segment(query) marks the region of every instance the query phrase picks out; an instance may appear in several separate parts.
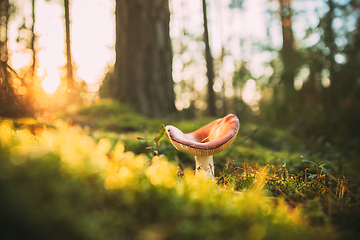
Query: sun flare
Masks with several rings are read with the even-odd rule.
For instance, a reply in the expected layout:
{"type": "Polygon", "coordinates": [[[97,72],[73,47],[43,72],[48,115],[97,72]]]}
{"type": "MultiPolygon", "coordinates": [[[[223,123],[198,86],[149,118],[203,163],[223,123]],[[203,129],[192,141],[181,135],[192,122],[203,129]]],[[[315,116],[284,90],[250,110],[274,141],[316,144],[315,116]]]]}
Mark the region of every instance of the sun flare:
{"type": "MultiPolygon", "coordinates": [[[[81,1],[75,1],[70,5],[71,9],[71,41],[72,61],[74,68],[74,81],[80,82],[84,81],[93,86],[97,86],[100,82],[107,70],[114,62],[115,51],[113,47],[115,42],[115,28],[114,1],[108,0],[104,1],[87,1],[86,4],[87,11],[83,11],[85,2],[81,1]]],[[[46,93],[54,93],[61,85],[59,78],[64,78],[65,74],[66,57],[64,53],[65,48],[64,7],[55,1],[40,0],[36,2],[36,44],[36,65],[35,78],[44,79],[40,84],[46,93]]],[[[27,49],[26,42],[17,40],[19,35],[19,27],[24,21],[23,17],[19,13],[9,24],[9,47],[10,57],[9,62],[16,71],[24,75],[32,63],[32,51],[27,49]]],[[[23,12],[27,19],[30,18],[31,3],[29,3],[19,6],[19,11],[23,12]]],[[[27,20],[26,27],[30,24],[27,20]]],[[[28,81],[36,81],[33,78],[28,81]]]]}
{"type": "Polygon", "coordinates": [[[51,76],[47,76],[42,82],[42,86],[44,90],[48,93],[54,93],[57,89],[59,86],[61,82],[60,77],[59,77],[55,75],[49,75],[51,76]]]}

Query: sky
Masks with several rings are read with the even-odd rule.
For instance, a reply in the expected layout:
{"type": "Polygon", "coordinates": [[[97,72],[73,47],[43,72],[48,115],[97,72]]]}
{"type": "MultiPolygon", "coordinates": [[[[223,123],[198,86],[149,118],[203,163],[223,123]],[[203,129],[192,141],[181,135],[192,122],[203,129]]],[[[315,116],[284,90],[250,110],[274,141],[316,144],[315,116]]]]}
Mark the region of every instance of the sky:
{"type": "MultiPolygon", "coordinates": [[[[230,10],[228,7],[232,0],[207,0],[208,6],[208,16],[211,48],[214,57],[220,57],[222,45],[229,50],[233,58],[229,62],[233,62],[237,60],[241,60],[249,62],[249,67],[254,75],[259,76],[263,74],[264,69],[262,68],[264,61],[268,61],[274,57],[270,53],[264,52],[254,52],[252,45],[253,42],[258,41],[264,43],[270,42],[273,47],[279,49],[282,43],[281,24],[279,20],[274,20],[268,12],[269,9],[275,13],[279,7],[278,1],[260,0],[248,0],[244,2],[242,9],[236,9],[230,10]],[[245,39],[243,47],[240,46],[240,39],[245,39]]],[[[171,5],[173,12],[171,27],[171,36],[176,38],[182,34],[181,29],[184,25],[191,34],[199,35],[203,32],[202,21],[202,6],[200,0],[172,0],[171,5]]],[[[298,14],[293,18],[297,21],[294,22],[295,38],[302,39],[305,35],[307,27],[315,27],[318,23],[318,16],[327,11],[326,6],[322,0],[299,0],[293,2],[293,7],[300,11],[304,11],[306,14],[298,14]]],[[[318,38],[314,37],[309,39],[306,44],[311,45],[317,42],[318,38]]],[[[228,71],[233,72],[233,68],[228,66],[224,66],[229,68],[228,71]]]]}
{"type": "MultiPolygon", "coordinates": [[[[114,0],[74,0],[70,1],[71,35],[71,48],[77,76],[96,88],[97,84],[106,72],[109,66],[113,65],[115,53],[114,52],[115,29],[114,10],[114,0]]],[[[38,74],[44,78],[47,76],[60,76],[64,74],[58,69],[66,64],[65,53],[64,10],[62,1],[54,1],[36,0],[36,20],[35,31],[37,35],[38,57],[39,65],[38,74]]],[[[20,43],[16,43],[16,39],[18,35],[18,26],[23,22],[23,16],[26,16],[27,27],[31,27],[31,5],[30,1],[22,0],[18,0],[19,5],[18,9],[19,13],[10,23],[9,36],[9,49],[12,54],[10,62],[15,70],[28,65],[31,60],[31,51],[24,51],[24,46],[20,43]]],[[[55,82],[58,80],[54,77],[51,79],[55,82]]]]}

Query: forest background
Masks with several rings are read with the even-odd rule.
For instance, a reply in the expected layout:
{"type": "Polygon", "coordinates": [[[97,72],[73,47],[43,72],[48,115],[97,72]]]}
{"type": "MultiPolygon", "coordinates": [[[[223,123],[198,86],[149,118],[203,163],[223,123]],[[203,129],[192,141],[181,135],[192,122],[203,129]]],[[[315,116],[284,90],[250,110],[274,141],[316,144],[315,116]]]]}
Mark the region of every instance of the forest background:
{"type": "MultiPolygon", "coordinates": [[[[355,171],[359,167],[360,101],[360,1],[356,0],[257,0],[202,1],[170,0],[147,1],[135,0],[101,1],[1,0],[0,42],[1,46],[0,116],[7,118],[35,117],[39,121],[49,123],[60,116],[73,124],[92,129],[99,128],[109,132],[140,132],[155,125],[153,121],[169,122],[178,119],[200,122],[233,113],[240,117],[241,124],[245,123],[245,133],[271,149],[286,151],[299,148],[282,143],[290,139],[277,139],[279,128],[285,135],[302,139],[302,145],[308,155],[315,154],[322,160],[330,160],[339,164],[339,174],[347,174],[352,179],[353,190],[359,191],[355,171]],[[107,105],[107,97],[125,105],[107,105]],[[342,172],[344,160],[350,172],[342,172]],[[128,109],[131,113],[128,119],[115,114],[126,116],[128,109]],[[254,124],[261,133],[250,130],[254,124]]],[[[327,174],[320,160],[316,166],[327,174]]],[[[136,144],[128,143],[134,145],[135,153],[141,153],[136,144]]]]}
{"type": "MultiPolygon", "coordinates": [[[[146,83],[137,84],[148,90],[136,89],[144,98],[141,103],[121,93],[120,88],[114,87],[119,80],[109,85],[103,76],[107,71],[109,76],[123,66],[112,67],[115,61],[115,31],[115,27],[114,2],[88,2],[87,11],[83,11],[82,1],[75,1],[67,12],[72,15],[65,16],[66,4],[54,1],[25,1],[3,2],[2,43],[3,60],[16,71],[19,78],[15,77],[8,82],[13,88],[14,97],[20,98],[32,112],[64,106],[66,97],[60,96],[74,83],[85,101],[93,101],[96,96],[106,97],[113,96],[136,107],[143,106],[141,112],[153,117],[166,116],[168,111],[175,110],[174,106],[162,107],[162,101],[156,101],[168,94],[170,106],[173,98],[176,109],[183,117],[197,117],[205,115],[220,116],[228,112],[239,114],[242,119],[254,116],[280,126],[291,123],[293,130],[318,136],[326,133],[328,137],[346,133],[350,136],[359,133],[358,118],[359,77],[357,72],[358,54],[358,28],[359,22],[357,1],[240,1],[209,1],[206,6],[208,13],[206,17],[208,27],[204,33],[203,9],[201,1],[170,1],[170,29],[162,28],[171,35],[171,43],[167,44],[165,54],[169,55],[166,60],[171,65],[162,68],[172,72],[160,77],[173,80],[162,80],[151,85],[148,71],[146,83]],[[168,90],[160,94],[148,89],[150,85],[159,89],[158,85],[165,85],[168,90]],[[147,101],[162,109],[163,114],[147,105],[147,101]],[[56,102],[42,100],[56,95],[56,102]],[[102,84],[102,91],[97,91],[102,84]]],[[[130,57],[119,48],[127,63],[130,57]]],[[[125,9],[137,13],[145,17],[141,10],[125,9]]],[[[125,68],[140,68],[139,62],[125,68]]],[[[2,84],[3,93],[7,92],[5,80],[2,84]]],[[[152,38],[153,46],[161,40],[152,38]]],[[[2,108],[2,115],[6,115],[6,109],[2,108]]],[[[145,25],[129,19],[134,24],[145,25]]],[[[165,15],[164,22],[169,21],[165,15]]]]}

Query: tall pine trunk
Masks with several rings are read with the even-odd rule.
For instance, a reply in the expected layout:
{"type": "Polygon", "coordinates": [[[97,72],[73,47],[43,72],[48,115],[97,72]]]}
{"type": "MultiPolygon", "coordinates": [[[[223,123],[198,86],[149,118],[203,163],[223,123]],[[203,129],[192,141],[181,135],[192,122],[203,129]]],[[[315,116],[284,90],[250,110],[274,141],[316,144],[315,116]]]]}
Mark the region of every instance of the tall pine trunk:
{"type": "Polygon", "coordinates": [[[32,17],[31,34],[32,34],[30,42],[30,47],[32,51],[32,58],[33,62],[31,68],[31,80],[32,80],[29,86],[32,87],[34,80],[35,73],[36,67],[36,59],[35,42],[36,37],[35,32],[35,22],[36,18],[35,11],[35,0],[32,0],[32,17]]]}
{"type": "Polygon", "coordinates": [[[74,90],[73,68],[72,59],[71,48],[71,44],[70,25],[70,17],[69,0],[64,0],[65,21],[65,31],[66,37],[65,35],[66,41],[66,60],[67,58],[66,67],[67,74],[66,76],[68,85],[68,89],[73,90],[74,90]]]}
{"type": "Polygon", "coordinates": [[[121,102],[129,104],[142,114],[151,117],[164,117],[175,111],[175,107],[174,103],[175,97],[173,88],[172,69],[172,53],[171,42],[169,32],[169,26],[170,16],[168,0],[116,0],[116,60],[114,74],[110,86],[110,95],[121,102]]]}

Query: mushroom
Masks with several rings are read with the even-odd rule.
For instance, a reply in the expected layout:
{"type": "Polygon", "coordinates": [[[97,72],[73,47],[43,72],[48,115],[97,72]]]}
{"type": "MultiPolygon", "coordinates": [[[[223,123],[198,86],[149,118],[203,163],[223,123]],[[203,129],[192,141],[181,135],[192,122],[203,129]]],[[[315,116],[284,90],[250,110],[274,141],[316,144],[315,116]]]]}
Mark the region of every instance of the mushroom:
{"type": "Polygon", "coordinates": [[[238,117],[233,114],[229,114],[226,116],[216,120],[204,126],[193,132],[186,134],[174,126],[169,125],[165,127],[168,136],[171,142],[176,149],[182,152],[196,156],[195,157],[196,167],[196,171],[195,175],[202,173],[210,179],[214,179],[214,170],[213,155],[219,153],[228,147],[234,140],[237,134],[240,125],[238,117]]]}

